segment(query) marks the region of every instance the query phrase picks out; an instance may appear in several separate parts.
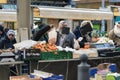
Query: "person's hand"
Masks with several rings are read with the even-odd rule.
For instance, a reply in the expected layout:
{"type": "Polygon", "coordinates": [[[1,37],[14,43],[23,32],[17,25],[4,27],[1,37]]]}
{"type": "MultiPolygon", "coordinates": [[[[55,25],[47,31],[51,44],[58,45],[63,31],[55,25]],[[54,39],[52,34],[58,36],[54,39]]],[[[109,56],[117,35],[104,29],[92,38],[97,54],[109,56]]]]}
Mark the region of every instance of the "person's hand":
{"type": "Polygon", "coordinates": [[[96,42],[99,41],[99,38],[92,38],[92,42],[96,42]]]}
{"type": "Polygon", "coordinates": [[[77,39],[79,42],[83,40],[83,37],[80,37],[77,39]]]}
{"type": "Polygon", "coordinates": [[[0,53],[2,53],[2,50],[0,48],[0,53]]]}
{"type": "Polygon", "coordinates": [[[48,42],[54,44],[56,43],[56,39],[55,38],[51,38],[51,40],[50,38],[48,42]]]}
{"type": "Polygon", "coordinates": [[[8,48],[7,51],[14,52],[15,50],[11,48],[8,48]]]}
{"type": "Polygon", "coordinates": [[[55,26],[52,24],[50,24],[50,27],[53,28],[55,26]]]}

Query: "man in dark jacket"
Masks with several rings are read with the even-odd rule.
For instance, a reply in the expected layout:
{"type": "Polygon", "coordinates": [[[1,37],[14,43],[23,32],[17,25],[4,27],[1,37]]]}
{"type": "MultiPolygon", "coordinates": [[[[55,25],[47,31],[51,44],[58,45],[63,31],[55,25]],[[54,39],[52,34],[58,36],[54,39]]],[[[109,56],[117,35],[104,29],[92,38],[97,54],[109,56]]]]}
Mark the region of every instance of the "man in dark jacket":
{"type": "Polygon", "coordinates": [[[15,34],[14,30],[10,30],[7,32],[7,36],[0,41],[0,49],[14,49],[14,46],[12,46],[16,43],[15,34]]]}

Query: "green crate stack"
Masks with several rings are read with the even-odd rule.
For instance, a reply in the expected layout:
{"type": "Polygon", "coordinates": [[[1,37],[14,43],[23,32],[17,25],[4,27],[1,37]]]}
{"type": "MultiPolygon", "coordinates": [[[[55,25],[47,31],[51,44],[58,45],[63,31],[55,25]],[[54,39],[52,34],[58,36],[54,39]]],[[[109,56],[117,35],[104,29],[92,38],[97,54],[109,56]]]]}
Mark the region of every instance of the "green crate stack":
{"type": "Polygon", "coordinates": [[[73,55],[72,52],[68,51],[69,52],[63,51],[55,51],[53,52],[42,52],[41,55],[41,59],[44,60],[52,60],[65,59],[71,59],[73,55]]]}

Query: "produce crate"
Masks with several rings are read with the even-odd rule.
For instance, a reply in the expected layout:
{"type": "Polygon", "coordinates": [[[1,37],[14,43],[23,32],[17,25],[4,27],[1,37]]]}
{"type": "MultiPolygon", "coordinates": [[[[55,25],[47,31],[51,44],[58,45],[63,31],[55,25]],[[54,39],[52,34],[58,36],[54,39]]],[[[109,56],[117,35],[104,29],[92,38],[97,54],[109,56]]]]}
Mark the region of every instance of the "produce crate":
{"type": "MultiPolygon", "coordinates": [[[[22,59],[25,60],[40,60],[41,59],[40,55],[41,56],[40,52],[41,53],[40,49],[26,49],[25,52],[25,58],[22,59]]],[[[24,56],[24,52],[23,51],[22,58],[24,56]]]]}
{"type": "Polygon", "coordinates": [[[72,52],[68,51],[69,52],[63,51],[54,51],[52,52],[42,52],[41,55],[41,59],[44,60],[52,60],[65,59],[71,59],[73,56],[72,52]]]}

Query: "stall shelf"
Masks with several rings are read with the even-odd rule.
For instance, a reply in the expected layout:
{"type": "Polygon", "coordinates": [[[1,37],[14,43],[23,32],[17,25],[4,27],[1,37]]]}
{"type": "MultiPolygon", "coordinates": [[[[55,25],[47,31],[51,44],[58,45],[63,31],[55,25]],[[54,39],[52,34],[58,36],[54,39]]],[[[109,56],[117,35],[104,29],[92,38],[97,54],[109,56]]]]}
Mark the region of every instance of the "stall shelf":
{"type": "Polygon", "coordinates": [[[23,64],[25,62],[21,61],[17,61],[13,62],[0,62],[0,66],[5,65],[17,64],[23,64]]]}

